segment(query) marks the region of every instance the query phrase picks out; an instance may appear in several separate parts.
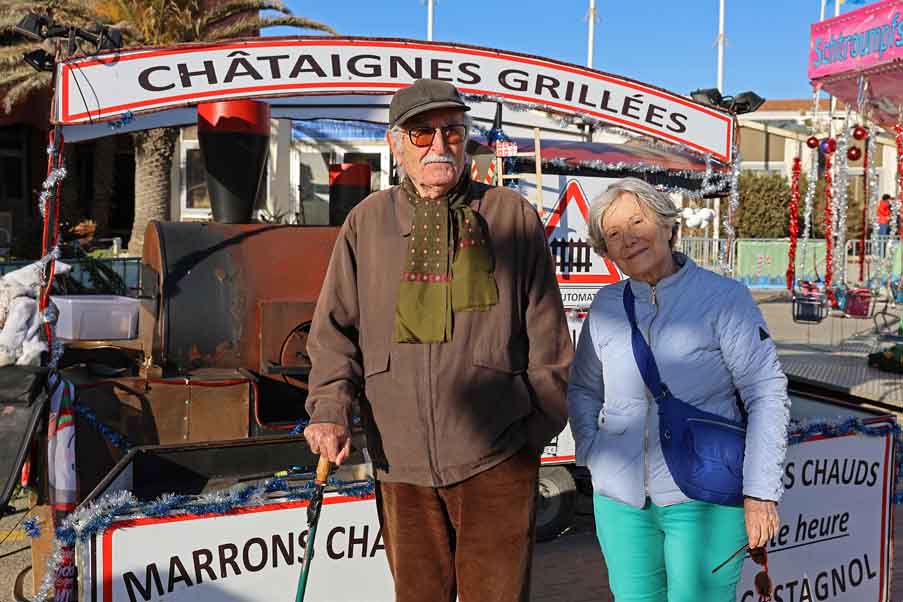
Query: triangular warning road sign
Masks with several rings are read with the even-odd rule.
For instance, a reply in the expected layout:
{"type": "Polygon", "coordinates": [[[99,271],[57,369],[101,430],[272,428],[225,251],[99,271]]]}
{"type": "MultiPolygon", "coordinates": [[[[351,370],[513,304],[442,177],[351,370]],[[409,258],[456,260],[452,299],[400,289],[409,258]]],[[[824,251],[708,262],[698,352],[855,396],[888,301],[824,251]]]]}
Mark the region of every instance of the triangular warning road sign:
{"type": "Polygon", "coordinates": [[[590,247],[588,233],[589,203],[579,181],[569,180],[545,225],[545,234],[556,264],[556,271],[559,283],[565,284],[597,285],[601,286],[621,281],[621,276],[614,263],[595,254],[590,247]]]}

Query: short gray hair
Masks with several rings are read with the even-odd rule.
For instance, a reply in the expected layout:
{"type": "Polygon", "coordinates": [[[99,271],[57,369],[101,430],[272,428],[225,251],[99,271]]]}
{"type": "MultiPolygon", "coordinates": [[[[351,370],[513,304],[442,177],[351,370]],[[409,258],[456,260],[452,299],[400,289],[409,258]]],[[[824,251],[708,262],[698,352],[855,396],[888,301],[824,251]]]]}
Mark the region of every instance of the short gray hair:
{"type": "MultiPolygon", "coordinates": [[[[633,194],[644,209],[649,210],[659,224],[676,229],[679,210],[668,195],[655,189],[651,184],[637,178],[629,177],[614,181],[603,193],[593,200],[589,212],[588,223],[589,239],[594,251],[600,255],[605,255],[607,250],[602,223],[605,214],[615,200],[623,194],[633,194]]],[[[674,237],[672,234],[671,243],[673,248],[674,237]]]]}

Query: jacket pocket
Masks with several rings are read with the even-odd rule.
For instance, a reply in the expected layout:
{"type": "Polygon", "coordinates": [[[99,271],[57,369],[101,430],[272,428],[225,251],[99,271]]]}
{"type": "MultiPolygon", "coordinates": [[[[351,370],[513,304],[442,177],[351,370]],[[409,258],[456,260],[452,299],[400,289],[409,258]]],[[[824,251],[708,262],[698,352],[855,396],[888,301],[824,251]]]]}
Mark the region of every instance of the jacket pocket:
{"type": "Polygon", "coordinates": [[[603,409],[600,413],[598,424],[600,432],[606,435],[621,435],[626,431],[628,427],[635,418],[631,416],[610,413],[606,413],[603,409]]]}
{"type": "Polygon", "coordinates": [[[473,364],[478,367],[492,370],[508,374],[520,374],[526,372],[527,362],[525,358],[521,358],[504,349],[500,349],[492,351],[485,349],[475,349],[473,353],[473,364]]]}
{"type": "Polygon", "coordinates": [[[387,350],[369,350],[363,353],[363,366],[365,379],[366,378],[388,371],[390,363],[390,352],[387,350]]]}
{"type": "Polygon", "coordinates": [[[643,471],[642,448],[644,417],[609,413],[605,415],[605,420],[593,437],[587,459],[587,466],[590,471],[595,492],[635,506],[642,506],[643,490],[643,471]]]}

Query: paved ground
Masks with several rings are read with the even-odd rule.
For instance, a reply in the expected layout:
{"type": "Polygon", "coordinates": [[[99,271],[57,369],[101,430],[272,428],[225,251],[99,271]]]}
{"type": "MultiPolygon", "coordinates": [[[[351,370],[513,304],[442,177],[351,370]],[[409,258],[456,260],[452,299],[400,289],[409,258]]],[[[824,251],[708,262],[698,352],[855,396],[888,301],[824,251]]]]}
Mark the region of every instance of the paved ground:
{"type": "MultiPolygon", "coordinates": [[[[18,498],[13,505],[20,511],[16,514],[10,515],[0,519],[0,548],[0,602],[10,602],[14,600],[12,592],[16,577],[31,565],[30,546],[30,540],[21,529],[21,521],[26,514],[27,504],[26,499],[18,498]]],[[[30,585],[30,579],[23,580],[30,585]]]]}
{"type": "MultiPolygon", "coordinates": [[[[781,294],[757,293],[758,300],[778,346],[782,361],[787,371],[803,377],[823,380],[838,389],[898,407],[903,411],[903,379],[870,369],[865,364],[864,355],[881,344],[870,330],[873,326],[872,321],[832,317],[815,326],[793,324],[790,304],[781,300],[781,294]]],[[[594,535],[591,499],[585,495],[578,498],[576,521],[573,528],[554,541],[538,544],[535,551],[532,590],[534,602],[604,602],[613,600],[608,589],[604,562],[594,535]]],[[[23,514],[17,514],[0,520],[0,541],[11,531],[11,536],[0,545],[0,602],[12,602],[12,587],[16,576],[31,564],[27,538],[16,525],[23,514]]],[[[896,520],[894,557],[903,555],[903,521],[896,520]]],[[[903,598],[903,575],[901,570],[894,580],[892,600],[903,598]]],[[[31,594],[31,578],[25,579],[27,596],[31,594]]],[[[25,500],[20,500],[17,505],[24,508],[25,500]]]]}
{"type": "MultiPolygon", "coordinates": [[[[880,402],[903,410],[903,375],[884,372],[868,367],[865,358],[867,354],[894,343],[881,340],[876,332],[876,322],[871,317],[866,319],[848,318],[836,312],[818,324],[801,324],[793,322],[791,304],[786,302],[765,302],[760,305],[777,345],[784,371],[801,379],[825,384],[837,390],[880,402]]],[[[886,320],[889,326],[882,331],[896,332],[895,326],[903,312],[903,307],[878,307],[882,313],[878,323],[883,326],[886,320]]]]}

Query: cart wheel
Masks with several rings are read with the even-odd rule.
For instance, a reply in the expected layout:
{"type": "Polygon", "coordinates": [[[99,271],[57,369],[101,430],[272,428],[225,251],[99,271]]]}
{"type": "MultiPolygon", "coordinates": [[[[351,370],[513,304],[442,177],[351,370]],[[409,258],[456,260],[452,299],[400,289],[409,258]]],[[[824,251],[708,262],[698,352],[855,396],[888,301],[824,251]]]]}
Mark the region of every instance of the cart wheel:
{"type": "Polygon", "coordinates": [[[536,514],[536,537],[538,541],[547,541],[555,538],[573,524],[576,495],[576,484],[568,469],[562,466],[540,467],[538,483],[538,496],[536,514]]]}
{"type": "MultiPolygon", "coordinates": [[[[305,367],[310,368],[311,364],[310,358],[306,351],[307,341],[311,326],[311,322],[305,322],[298,326],[287,336],[282,345],[280,352],[280,362],[282,366],[301,367],[305,367]]],[[[297,387],[305,391],[309,388],[306,379],[283,375],[283,379],[286,383],[297,387]]]]}

